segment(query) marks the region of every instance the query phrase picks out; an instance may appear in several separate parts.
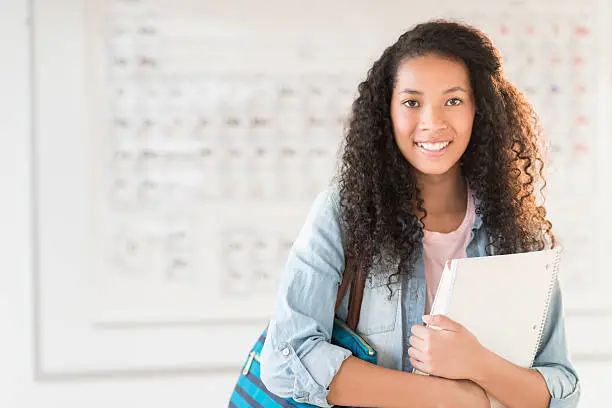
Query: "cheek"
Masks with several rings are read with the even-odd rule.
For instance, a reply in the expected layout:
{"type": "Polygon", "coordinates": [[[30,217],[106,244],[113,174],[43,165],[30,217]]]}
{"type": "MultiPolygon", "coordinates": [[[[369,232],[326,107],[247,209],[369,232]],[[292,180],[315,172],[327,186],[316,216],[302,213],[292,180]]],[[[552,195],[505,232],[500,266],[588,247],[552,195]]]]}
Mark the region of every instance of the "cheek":
{"type": "Polygon", "coordinates": [[[408,138],[413,134],[417,126],[418,122],[418,118],[413,114],[403,112],[401,113],[397,113],[392,116],[393,125],[396,139],[401,140],[408,138]]]}
{"type": "Polygon", "coordinates": [[[470,138],[473,126],[473,122],[474,118],[473,114],[467,112],[454,118],[453,122],[453,126],[458,136],[465,139],[469,139],[470,138]]]}

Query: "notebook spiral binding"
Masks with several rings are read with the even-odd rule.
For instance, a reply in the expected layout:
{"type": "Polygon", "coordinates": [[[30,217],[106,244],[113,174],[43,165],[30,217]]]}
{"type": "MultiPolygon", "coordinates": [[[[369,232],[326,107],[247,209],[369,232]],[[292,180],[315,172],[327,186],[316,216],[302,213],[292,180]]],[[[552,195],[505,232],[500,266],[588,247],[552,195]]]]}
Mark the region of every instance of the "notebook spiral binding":
{"type": "Polygon", "coordinates": [[[539,323],[539,331],[535,345],[534,349],[532,351],[530,359],[530,367],[532,364],[536,357],[539,348],[541,344],[544,332],[552,298],[553,293],[558,277],[559,273],[560,259],[560,249],[556,248],[555,255],[553,262],[553,270],[551,279],[547,294],[545,300],[545,307],[541,317],[541,321],[539,323]]]}

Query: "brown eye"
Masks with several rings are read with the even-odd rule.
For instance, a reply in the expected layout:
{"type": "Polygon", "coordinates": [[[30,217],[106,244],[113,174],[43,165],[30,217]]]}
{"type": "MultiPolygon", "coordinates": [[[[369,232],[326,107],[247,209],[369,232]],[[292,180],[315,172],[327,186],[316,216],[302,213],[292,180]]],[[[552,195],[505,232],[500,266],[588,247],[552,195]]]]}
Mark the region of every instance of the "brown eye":
{"type": "Polygon", "coordinates": [[[449,99],[446,103],[447,106],[456,106],[460,105],[463,101],[461,99],[457,98],[451,98],[453,99],[449,99]]]}
{"type": "Polygon", "coordinates": [[[415,100],[408,100],[403,103],[406,107],[413,108],[415,108],[419,106],[419,102],[415,100]]]}

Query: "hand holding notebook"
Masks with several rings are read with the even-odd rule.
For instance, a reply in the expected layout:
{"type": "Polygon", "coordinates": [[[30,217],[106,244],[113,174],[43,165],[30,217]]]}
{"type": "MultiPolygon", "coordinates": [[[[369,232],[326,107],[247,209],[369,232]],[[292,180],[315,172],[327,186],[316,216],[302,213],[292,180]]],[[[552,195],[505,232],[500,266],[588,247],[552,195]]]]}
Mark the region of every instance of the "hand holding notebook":
{"type": "MultiPolygon", "coordinates": [[[[447,262],[440,281],[430,313],[432,315],[445,315],[470,331],[484,347],[517,365],[530,368],[535,358],[541,339],[551,299],[559,269],[559,249],[553,249],[535,252],[474,258],[457,259],[447,262]]],[[[492,399],[492,408],[503,406],[492,399]]]]}

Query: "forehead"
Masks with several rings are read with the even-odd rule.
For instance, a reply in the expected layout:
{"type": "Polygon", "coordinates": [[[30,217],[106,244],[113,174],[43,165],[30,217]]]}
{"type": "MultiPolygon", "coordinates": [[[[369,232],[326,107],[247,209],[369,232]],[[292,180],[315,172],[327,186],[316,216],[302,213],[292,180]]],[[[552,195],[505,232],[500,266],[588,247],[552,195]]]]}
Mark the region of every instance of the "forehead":
{"type": "Polygon", "coordinates": [[[467,89],[470,85],[469,72],[466,65],[462,61],[446,57],[431,54],[423,56],[409,58],[402,61],[399,65],[396,74],[395,88],[408,88],[421,91],[430,91],[434,92],[438,90],[442,91],[457,86],[462,86],[467,89]]]}

